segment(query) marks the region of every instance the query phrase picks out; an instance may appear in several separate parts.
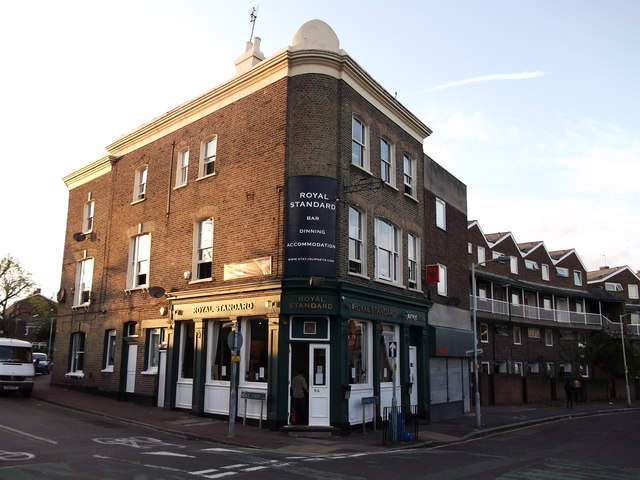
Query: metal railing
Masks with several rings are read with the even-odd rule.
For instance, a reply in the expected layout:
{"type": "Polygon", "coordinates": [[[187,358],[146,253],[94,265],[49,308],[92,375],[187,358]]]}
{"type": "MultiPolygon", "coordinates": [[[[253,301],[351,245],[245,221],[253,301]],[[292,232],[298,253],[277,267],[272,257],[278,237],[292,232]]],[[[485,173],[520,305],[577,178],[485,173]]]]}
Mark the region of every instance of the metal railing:
{"type": "Polygon", "coordinates": [[[383,411],[382,424],[383,443],[385,446],[388,441],[392,442],[403,441],[414,441],[418,439],[418,405],[412,405],[407,408],[401,406],[393,407],[384,407],[383,411]]]}
{"type": "MultiPolygon", "coordinates": [[[[511,304],[508,302],[484,298],[477,298],[477,307],[478,311],[489,312],[495,314],[527,319],[550,321],[559,323],[576,324],[592,326],[602,326],[604,317],[600,314],[580,312],[556,309],[547,309],[539,307],[517,304],[511,304]]],[[[471,305],[473,305],[473,296],[471,296],[471,305]]]]}

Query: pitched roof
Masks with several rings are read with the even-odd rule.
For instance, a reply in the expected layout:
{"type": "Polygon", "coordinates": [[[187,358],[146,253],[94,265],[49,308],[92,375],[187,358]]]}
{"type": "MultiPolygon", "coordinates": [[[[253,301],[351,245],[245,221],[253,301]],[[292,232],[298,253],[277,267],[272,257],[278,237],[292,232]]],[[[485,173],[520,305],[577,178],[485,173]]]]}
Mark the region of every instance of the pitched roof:
{"type": "Polygon", "coordinates": [[[626,266],[619,266],[617,267],[601,267],[600,270],[587,272],[587,279],[588,283],[596,283],[600,282],[605,281],[618,274],[626,270],[627,270],[633,275],[640,281],[640,277],[638,273],[634,272],[630,267],[626,266]]]}

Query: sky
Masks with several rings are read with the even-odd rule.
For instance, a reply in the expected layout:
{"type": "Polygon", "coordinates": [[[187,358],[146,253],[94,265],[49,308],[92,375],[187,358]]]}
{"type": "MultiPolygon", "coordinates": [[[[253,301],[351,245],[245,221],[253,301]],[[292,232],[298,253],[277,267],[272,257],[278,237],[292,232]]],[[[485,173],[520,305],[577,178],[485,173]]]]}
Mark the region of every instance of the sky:
{"type": "Polygon", "coordinates": [[[423,142],[426,153],[468,186],[468,220],[477,220],[485,234],[510,231],[518,242],[543,241],[549,251],[574,248],[588,270],[624,265],[640,271],[640,60],[640,2],[633,0],[482,0],[310,1],[260,0],[18,0],[0,2],[0,139],[5,147],[5,159],[0,162],[0,196],[4,220],[0,240],[0,256],[10,254],[22,264],[47,297],[59,290],[68,196],[62,177],[106,154],[105,146],[142,124],[234,77],[234,63],[251,37],[250,12],[257,7],[254,35],[261,38],[261,49],[267,57],[288,46],[299,27],[310,19],[322,19],[336,31],[342,49],[434,132],[423,142]]]}

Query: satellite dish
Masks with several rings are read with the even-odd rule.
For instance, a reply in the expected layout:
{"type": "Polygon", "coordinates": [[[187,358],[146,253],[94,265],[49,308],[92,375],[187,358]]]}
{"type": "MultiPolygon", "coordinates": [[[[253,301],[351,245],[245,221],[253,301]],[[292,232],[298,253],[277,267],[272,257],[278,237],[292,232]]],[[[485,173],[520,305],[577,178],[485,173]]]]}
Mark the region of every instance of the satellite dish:
{"type": "Polygon", "coordinates": [[[153,286],[155,287],[150,287],[148,290],[149,295],[154,298],[160,298],[164,296],[165,292],[164,288],[157,286],[153,286]]]}
{"type": "Polygon", "coordinates": [[[76,242],[80,242],[85,240],[86,239],[86,235],[81,232],[79,232],[73,234],[73,238],[76,242]]]}

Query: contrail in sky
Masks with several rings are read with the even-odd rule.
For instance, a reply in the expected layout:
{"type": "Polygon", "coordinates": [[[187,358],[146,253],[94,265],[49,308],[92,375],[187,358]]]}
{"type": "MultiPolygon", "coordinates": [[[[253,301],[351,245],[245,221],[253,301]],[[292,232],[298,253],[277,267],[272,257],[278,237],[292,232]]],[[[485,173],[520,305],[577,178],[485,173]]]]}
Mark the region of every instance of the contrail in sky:
{"type": "Polygon", "coordinates": [[[534,78],[549,75],[549,72],[539,71],[533,72],[510,73],[504,74],[493,74],[475,77],[467,79],[450,82],[432,87],[426,90],[427,91],[439,90],[457,86],[472,83],[496,80],[521,80],[534,78]]]}

